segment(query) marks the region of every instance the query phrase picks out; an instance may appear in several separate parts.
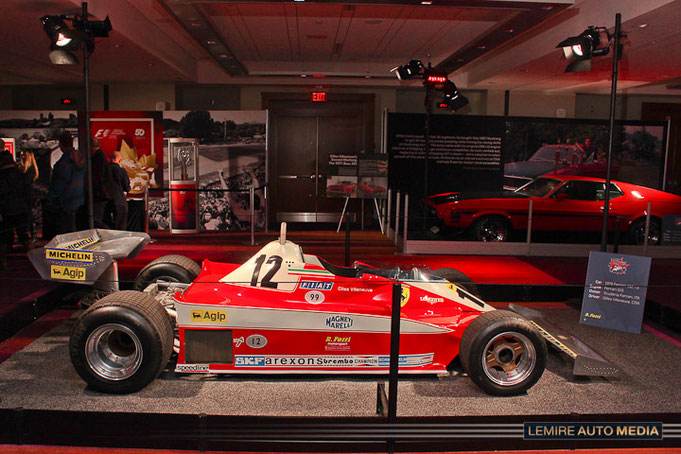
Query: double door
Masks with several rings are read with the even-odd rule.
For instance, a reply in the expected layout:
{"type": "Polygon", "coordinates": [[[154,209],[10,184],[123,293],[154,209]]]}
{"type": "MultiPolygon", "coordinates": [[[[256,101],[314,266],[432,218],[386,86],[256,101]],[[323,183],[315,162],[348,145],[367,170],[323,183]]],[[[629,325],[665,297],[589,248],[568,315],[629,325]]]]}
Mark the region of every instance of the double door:
{"type": "Polygon", "coordinates": [[[270,100],[269,104],[271,127],[270,178],[271,189],[270,222],[336,222],[343,208],[344,199],[327,197],[326,188],[329,175],[329,154],[373,152],[373,103],[361,100],[343,100],[316,105],[308,101],[270,100]]]}

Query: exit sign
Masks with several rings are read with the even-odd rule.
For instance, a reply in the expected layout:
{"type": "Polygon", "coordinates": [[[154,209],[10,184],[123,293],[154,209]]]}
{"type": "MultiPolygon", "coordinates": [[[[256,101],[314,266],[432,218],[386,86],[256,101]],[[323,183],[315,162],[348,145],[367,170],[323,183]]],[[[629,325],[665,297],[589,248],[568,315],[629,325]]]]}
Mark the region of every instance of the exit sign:
{"type": "Polygon", "coordinates": [[[326,92],[313,92],[312,95],[312,102],[326,102],[326,92]]]}

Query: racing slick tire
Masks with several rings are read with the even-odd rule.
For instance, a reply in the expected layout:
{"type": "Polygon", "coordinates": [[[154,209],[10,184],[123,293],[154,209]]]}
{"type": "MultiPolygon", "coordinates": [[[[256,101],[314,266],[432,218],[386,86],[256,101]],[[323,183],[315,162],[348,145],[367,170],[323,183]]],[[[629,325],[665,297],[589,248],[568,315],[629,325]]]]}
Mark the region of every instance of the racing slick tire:
{"type": "Polygon", "coordinates": [[[445,279],[451,283],[461,287],[476,297],[480,298],[480,293],[478,287],[472,280],[472,279],[462,272],[456,269],[450,268],[440,268],[433,271],[434,274],[445,279]]]}
{"type": "Polygon", "coordinates": [[[185,256],[179,255],[167,255],[158,258],[146,265],[139,273],[136,278],[134,285],[135,290],[142,291],[151,283],[161,280],[169,282],[184,283],[191,283],[199,275],[201,268],[199,264],[185,256]]]}
{"type": "Polygon", "coordinates": [[[135,291],[120,291],[105,296],[83,313],[74,326],[70,337],[69,348],[71,360],[78,374],[92,389],[111,394],[123,394],[135,392],[143,388],[153,381],[168,364],[172,352],[173,342],[173,330],[167,311],[149,295],[135,291]]]}
{"type": "Polygon", "coordinates": [[[540,333],[524,318],[512,312],[503,310],[494,310],[480,314],[466,329],[462,337],[460,348],[460,359],[463,367],[473,381],[488,394],[499,396],[510,396],[524,393],[536,383],[543,374],[547,359],[547,345],[540,333]]]}
{"type": "MultiPolygon", "coordinates": [[[[640,218],[632,223],[627,232],[627,236],[628,240],[631,244],[642,245],[644,244],[646,218],[640,218]]],[[[648,245],[656,245],[661,243],[661,227],[659,219],[652,217],[651,216],[648,237],[648,245]]]]}
{"type": "Polygon", "coordinates": [[[471,227],[470,234],[473,240],[488,242],[502,242],[507,241],[511,238],[512,229],[508,220],[501,216],[495,215],[493,216],[484,216],[476,220],[471,227]]]}

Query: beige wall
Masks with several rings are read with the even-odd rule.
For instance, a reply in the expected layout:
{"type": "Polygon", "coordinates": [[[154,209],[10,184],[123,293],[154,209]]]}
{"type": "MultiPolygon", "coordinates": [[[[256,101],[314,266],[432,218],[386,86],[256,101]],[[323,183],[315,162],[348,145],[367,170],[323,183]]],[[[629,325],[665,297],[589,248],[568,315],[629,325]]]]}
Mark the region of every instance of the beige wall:
{"type": "Polygon", "coordinates": [[[524,116],[547,117],[556,118],[558,109],[564,109],[566,112],[565,118],[573,118],[575,111],[575,94],[554,94],[541,92],[523,91],[517,91],[511,90],[509,98],[509,116],[524,116]]]}
{"type": "MultiPolygon", "coordinates": [[[[681,103],[681,96],[655,96],[633,95],[618,95],[616,102],[616,119],[641,120],[641,109],[643,103],[681,103]]],[[[608,119],[610,112],[610,95],[577,94],[575,110],[577,118],[602,119],[608,119]]]]}
{"type": "Polygon", "coordinates": [[[171,83],[167,84],[124,84],[109,84],[109,110],[141,110],[152,111],[156,109],[156,103],[160,101],[170,104],[169,110],[175,110],[175,85],[171,83]]]}

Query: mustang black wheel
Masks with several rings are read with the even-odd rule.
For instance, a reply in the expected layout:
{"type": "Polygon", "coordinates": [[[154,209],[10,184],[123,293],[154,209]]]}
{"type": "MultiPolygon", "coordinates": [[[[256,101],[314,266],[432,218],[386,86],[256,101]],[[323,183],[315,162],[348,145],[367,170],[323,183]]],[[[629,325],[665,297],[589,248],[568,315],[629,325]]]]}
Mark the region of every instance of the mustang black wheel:
{"type": "Polygon", "coordinates": [[[475,383],[490,395],[509,396],[524,393],[538,381],[545,368],[547,357],[547,346],[540,334],[526,319],[512,312],[500,310],[495,310],[482,314],[469,325],[462,336],[460,351],[460,358],[464,369],[475,383]]]}
{"type": "Polygon", "coordinates": [[[433,274],[441,277],[454,284],[463,288],[473,295],[479,298],[480,294],[478,287],[467,275],[460,271],[452,268],[440,268],[433,271],[433,274]]]}
{"type": "Polygon", "coordinates": [[[172,351],[173,339],[173,329],[169,318],[164,308],[150,296],[136,291],[124,291],[113,293],[104,297],[85,311],[75,324],[71,334],[69,347],[72,362],[77,372],[93,389],[104,392],[118,394],[135,392],[145,387],[158,376],[168,363],[172,351]]]}
{"type": "Polygon", "coordinates": [[[509,223],[505,218],[498,216],[484,216],[475,222],[472,227],[471,233],[474,240],[489,242],[501,242],[510,240],[511,228],[509,223]]]}
{"type": "MultiPolygon", "coordinates": [[[[632,223],[628,231],[629,243],[640,245],[644,244],[645,238],[645,230],[646,218],[640,218],[632,223]]],[[[659,220],[651,217],[650,221],[648,237],[647,240],[649,245],[656,245],[660,243],[661,239],[661,228],[659,220]]]]}
{"type": "Polygon", "coordinates": [[[138,274],[134,286],[135,290],[142,291],[151,283],[161,280],[168,282],[190,283],[197,277],[202,268],[194,261],[182,255],[167,255],[158,258],[146,265],[138,274]]]}

